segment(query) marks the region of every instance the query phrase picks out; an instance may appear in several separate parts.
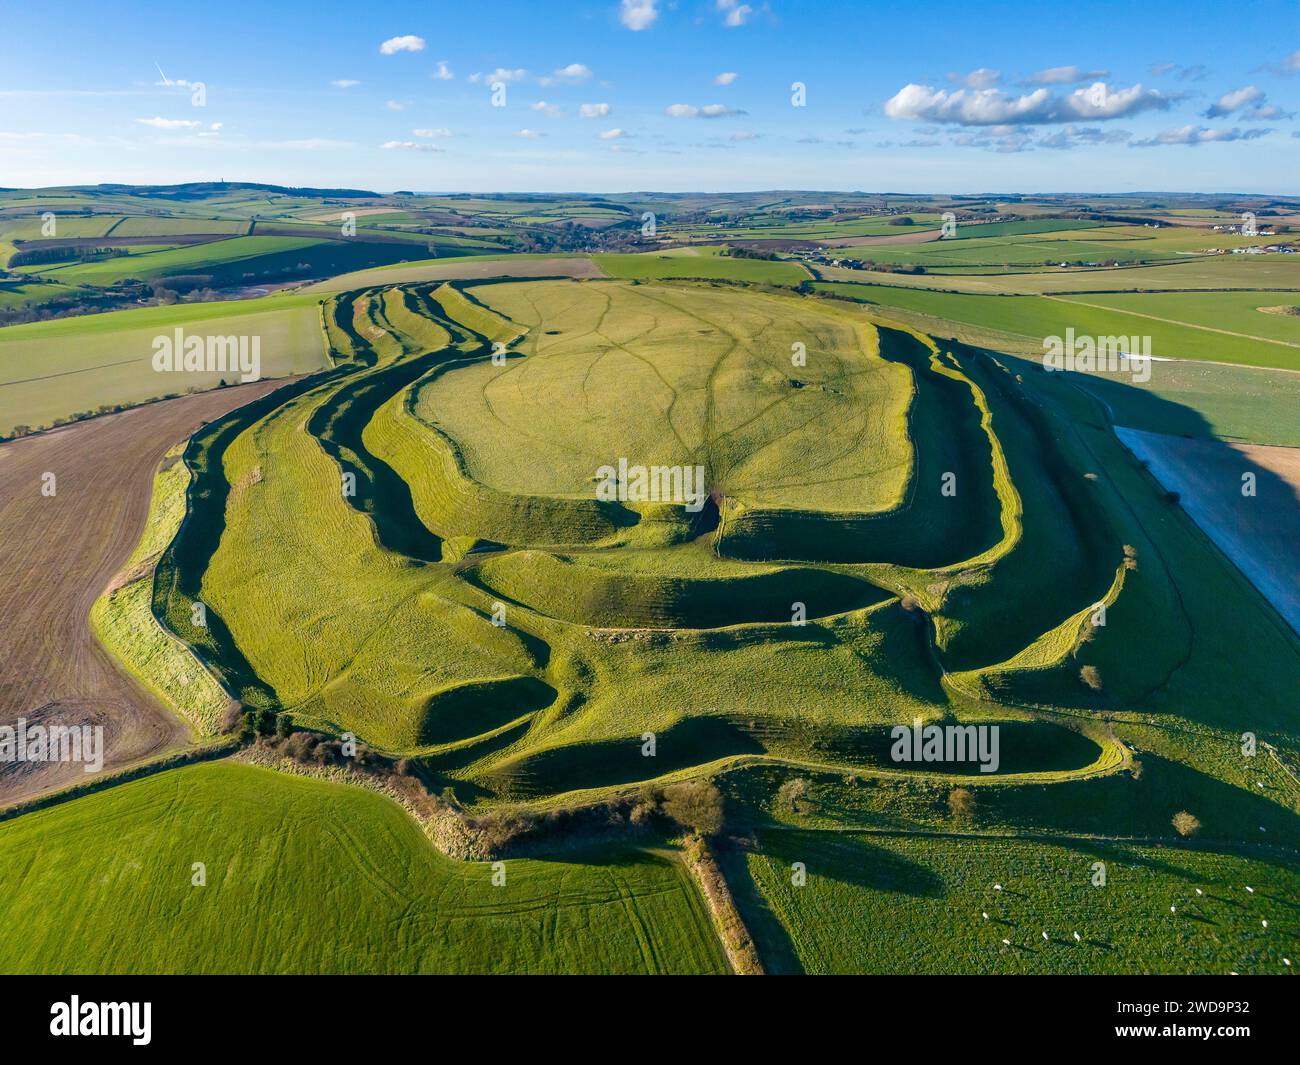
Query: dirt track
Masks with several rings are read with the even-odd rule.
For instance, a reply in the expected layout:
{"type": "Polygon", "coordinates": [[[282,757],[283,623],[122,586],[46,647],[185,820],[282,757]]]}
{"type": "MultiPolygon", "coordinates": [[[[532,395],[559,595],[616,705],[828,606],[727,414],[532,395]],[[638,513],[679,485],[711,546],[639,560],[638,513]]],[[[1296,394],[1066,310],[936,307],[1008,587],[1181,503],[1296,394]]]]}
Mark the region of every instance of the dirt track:
{"type": "MultiPolygon", "coordinates": [[[[0,446],[0,684],[0,724],[13,726],[19,717],[68,725],[103,724],[106,770],[188,742],[188,730],[117,666],[90,633],[88,614],[93,602],[127,558],[143,531],[154,470],[165,451],[201,424],[274,389],[284,381],[265,381],[149,405],[0,446]],[[44,473],[56,474],[56,495],[42,495],[44,473]]],[[[81,764],[0,762],[0,805],[87,777],[81,764]]]]}

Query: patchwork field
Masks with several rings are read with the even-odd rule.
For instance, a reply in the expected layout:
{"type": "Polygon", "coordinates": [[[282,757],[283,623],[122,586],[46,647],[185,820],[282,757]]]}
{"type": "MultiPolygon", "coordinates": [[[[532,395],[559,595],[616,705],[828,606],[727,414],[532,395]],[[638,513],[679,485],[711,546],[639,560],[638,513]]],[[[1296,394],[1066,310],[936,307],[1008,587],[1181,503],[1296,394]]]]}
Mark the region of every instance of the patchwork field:
{"type": "MultiPolygon", "coordinates": [[[[1300,636],[1295,627],[1300,276],[1288,234],[1215,231],[1241,212],[1197,197],[992,199],[843,194],[427,195],[224,185],[0,191],[0,337],[0,434],[31,437],[0,444],[0,573],[15,667],[0,682],[0,722],[66,716],[106,725],[113,769],[214,740],[237,757],[105,781],[46,807],[0,810],[0,918],[33,933],[0,942],[3,972],[642,972],[1283,973],[1298,954],[1294,903],[1300,867],[1300,636]],[[1152,377],[1042,371],[1043,339],[1068,332],[1152,338],[1152,377]],[[237,387],[232,371],[156,372],[154,340],[185,335],[258,337],[263,381],[237,387]],[[997,740],[996,758],[899,756],[895,728],[925,724],[997,740]],[[57,237],[33,220],[57,208],[57,237]]],[[[0,765],[0,802],[81,782],[77,765],[0,765]]]]}

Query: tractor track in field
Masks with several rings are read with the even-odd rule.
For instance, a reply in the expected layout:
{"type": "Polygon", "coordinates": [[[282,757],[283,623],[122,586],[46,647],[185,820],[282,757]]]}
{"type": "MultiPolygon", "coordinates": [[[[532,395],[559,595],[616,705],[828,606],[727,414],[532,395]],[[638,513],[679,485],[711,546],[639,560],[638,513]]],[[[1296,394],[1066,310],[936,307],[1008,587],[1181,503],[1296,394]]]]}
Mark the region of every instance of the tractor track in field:
{"type": "MultiPolygon", "coordinates": [[[[18,719],[104,727],[104,770],[119,768],[189,742],[189,731],[119,666],[93,636],[89,621],[89,609],[138,543],[147,516],[154,473],[165,452],[201,425],[273,390],[284,382],[275,379],[150,404],[0,445],[0,615],[6,620],[0,644],[0,724],[13,726],[18,719]],[[55,474],[54,496],[42,495],[43,476],[55,474]]],[[[0,763],[0,805],[86,780],[83,766],[70,763],[0,763]]]]}

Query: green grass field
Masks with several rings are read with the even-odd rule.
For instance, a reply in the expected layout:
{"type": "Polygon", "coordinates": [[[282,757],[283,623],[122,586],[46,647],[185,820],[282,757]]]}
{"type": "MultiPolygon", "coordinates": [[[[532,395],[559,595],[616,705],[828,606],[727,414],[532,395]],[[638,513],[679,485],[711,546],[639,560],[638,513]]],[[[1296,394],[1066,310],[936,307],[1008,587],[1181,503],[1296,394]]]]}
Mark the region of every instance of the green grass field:
{"type": "Polygon", "coordinates": [[[1300,884],[1300,871],[1276,862],[1209,851],[1146,847],[1102,841],[1052,842],[1013,839],[937,838],[771,830],[761,835],[757,851],[737,861],[731,878],[741,885],[742,908],[756,928],[778,921],[781,929],[766,941],[768,971],[820,973],[1010,974],[1285,973],[1300,930],[1293,899],[1300,884]],[[793,863],[806,866],[806,885],[792,885],[793,863]],[[1106,886],[1093,886],[1097,861],[1106,864],[1106,886]]]}
{"type": "Polygon", "coordinates": [[[0,912],[7,924],[27,931],[0,944],[0,973],[717,973],[726,969],[702,903],[679,863],[623,847],[577,854],[560,861],[510,860],[504,886],[493,886],[491,865],[455,863],[439,854],[409,816],[389,799],[349,786],[286,776],[251,765],[205,764],[168,772],[0,824],[0,912]],[[206,886],[193,886],[195,862],[205,866],[206,886]]]}
{"type": "Polygon", "coordinates": [[[796,285],[809,277],[803,266],[790,262],[721,257],[714,248],[691,249],[699,254],[659,254],[651,252],[636,254],[602,254],[594,257],[597,264],[612,277],[641,280],[678,278],[731,280],[779,285],[796,285]]]}
{"type": "Polygon", "coordinates": [[[202,371],[159,373],[153,368],[154,339],[182,329],[186,335],[260,336],[261,371],[264,378],[311,372],[324,366],[318,302],[310,296],[293,295],[254,300],[148,308],[7,327],[0,331],[0,434],[8,434],[17,424],[38,427],[103,407],[128,406],[172,394],[215,387],[222,379],[235,384],[238,374],[202,371]]]}
{"type": "Polygon", "coordinates": [[[1180,295],[1164,293],[1132,295],[1032,297],[959,294],[881,286],[830,282],[814,284],[815,291],[862,301],[886,310],[895,307],[943,320],[979,326],[1037,340],[1050,336],[1062,336],[1072,327],[1077,335],[1106,336],[1151,336],[1153,355],[1300,370],[1300,348],[1294,347],[1300,334],[1300,325],[1292,326],[1287,318],[1256,313],[1257,319],[1243,318],[1247,304],[1254,299],[1285,300],[1285,293],[1180,295]],[[1185,322],[1173,317],[1187,301],[1202,307],[1221,306],[1221,316],[1213,319],[1229,324],[1206,328],[1203,310],[1185,322]],[[1238,331],[1231,326],[1243,324],[1257,332],[1238,331]]]}

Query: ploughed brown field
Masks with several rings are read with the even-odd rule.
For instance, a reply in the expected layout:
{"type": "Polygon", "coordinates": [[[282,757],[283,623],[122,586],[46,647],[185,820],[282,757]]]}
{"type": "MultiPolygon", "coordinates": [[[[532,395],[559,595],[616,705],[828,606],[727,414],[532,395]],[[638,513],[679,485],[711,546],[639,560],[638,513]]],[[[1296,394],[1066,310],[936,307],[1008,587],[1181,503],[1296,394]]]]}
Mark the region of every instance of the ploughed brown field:
{"type": "MultiPolygon", "coordinates": [[[[152,404],[0,445],[0,617],[13,621],[0,626],[0,725],[14,725],[21,716],[29,722],[104,726],[104,770],[120,767],[189,741],[188,730],[133,679],[120,670],[91,633],[88,616],[92,604],[126,560],[142,534],[154,472],[166,450],[203,424],[286,383],[280,378],[152,404]],[[43,473],[56,474],[56,495],[42,495],[43,473]]],[[[0,805],[86,778],[81,764],[0,762],[0,805]]]]}

